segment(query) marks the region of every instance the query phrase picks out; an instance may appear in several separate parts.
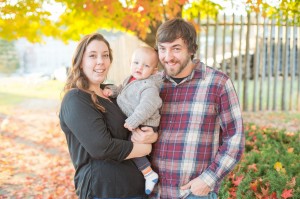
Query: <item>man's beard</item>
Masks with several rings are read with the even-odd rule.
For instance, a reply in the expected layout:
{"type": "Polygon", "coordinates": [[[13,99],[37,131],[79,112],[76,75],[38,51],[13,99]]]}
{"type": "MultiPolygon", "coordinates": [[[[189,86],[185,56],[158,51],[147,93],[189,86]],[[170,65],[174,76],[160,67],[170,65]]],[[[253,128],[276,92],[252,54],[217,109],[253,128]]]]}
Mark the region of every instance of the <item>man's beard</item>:
{"type": "Polygon", "coordinates": [[[188,55],[185,60],[181,63],[176,60],[178,59],[174,60],[171,60],[171,63],[174,62],[177,64],[181,64],[179,66],[179,68],[175,67],[174,68],[170,68],[165,66],[167,64],[165,63],[162,64],[167,75],[171,77],[175,77],[181,73],[187,66],[190,60],[190,58],[188,55]]]}

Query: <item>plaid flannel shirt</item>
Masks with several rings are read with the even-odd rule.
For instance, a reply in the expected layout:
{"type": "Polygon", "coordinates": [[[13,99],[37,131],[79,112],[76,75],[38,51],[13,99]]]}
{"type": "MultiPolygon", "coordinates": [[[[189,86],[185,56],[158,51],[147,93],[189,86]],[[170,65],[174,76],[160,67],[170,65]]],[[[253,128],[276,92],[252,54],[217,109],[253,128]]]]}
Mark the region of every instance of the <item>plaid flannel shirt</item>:
{"type": "Polygon", "coordinates": [[[163,105],[161,109],[161,118],[158,141],[154,144],[152,154],[152,162],[154,170],[158,172],[160,181],[150,198],[168,199],[181,198],[187,191],[180,190],[180,186],[184,185],[193,179],[199,177],[203,179],[211,188],[211,190],[217,193],[222,179],[232,170],[241,157],[244,149],[244,137],[242,116],[238,99],[236,92],[232,83],[228,76],[221,72],[198,62],[191,74],[177,85],[170,77],[166,76],[164,82],[161,92],[161,97],[163,101],[163,105]]]}

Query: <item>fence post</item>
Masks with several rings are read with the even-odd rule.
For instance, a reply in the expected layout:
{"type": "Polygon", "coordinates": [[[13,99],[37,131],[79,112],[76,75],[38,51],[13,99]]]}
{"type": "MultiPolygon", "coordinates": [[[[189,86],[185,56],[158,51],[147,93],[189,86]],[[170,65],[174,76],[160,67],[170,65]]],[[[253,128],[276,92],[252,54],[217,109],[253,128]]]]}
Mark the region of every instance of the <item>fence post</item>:
{"type": "Polygon", "coordinates": [[[259,110],[262,111],[263,109],[263,96],[264,90],[265,72],[266,67],[265,63],[266,61],[267,43],[267,35],[268,29],[267,24],[267,20],[268,19],[264,18],[263,29],[263,34],[262,49],[261,60],[260,64],[261,68],[260,91],[259,97],[260,101],[259,106],[259,110]]]}
{"type": "Polygon", "coordinates": [[[287,87],[288,69],[288,52],[289,44],[288,46],[289,38],[289,28],[288,21],[288,17],[286,14],[286,20],[285,41],[285,45],[283,57],[283,63],[282,61],[283,67],[283,78],[282,95],[282,110],[285,111],[287,110],[286,102],[287,92],[287,87]]]}
{"type": "MultiPolygon", "coordinates": [[[[241,42],[242,44],[243,27],[244,26],[243,21],[243,17],[241,14],[241,23],[239,35],[239,44],[240,42],[239,49],[238,66],[238,91],[239,99],[242,99],[242,95],[243,93],[241,92],[242,86],[242,72],[243,74],[242,67],[242,57],[241,53],[242,51],[242,47],[241,42]]],[[[224,28],[225,30],[225,27],[224,28]]]]}
{"type": "Polygon", "coordinates": [[[207,19],[206,24],[207,22],[206,27],[206,41],[205,45],[206,45],[205,51],[205,55],[206,65],[208,65],[208,37],[209,33],[208,35],[209,31],[209,17],[207,13],[207,19]]]}
{"type": "Polygon", "coordinates": [[[232,25],[231,40],[231,47],[230,52],[231,50],[231,59],[230,72],[230,76],[232,80],[235,80],[235,68],[234,53],[233,54],[234,48],[233,50],[234,46],[234,39],[235,23],[235,16],[233,13],[232,18],[232,25]]]}
{"type": "Polygon", "coordinates": [[[216,54],[217,48],[217,35],[218,19],[218,14],[216,14],[215,24],[214,29],[214,42],[213,57],[213,61],[214,59],[213,64],[213,68],[216,68],[217,66],[216,54]]]}
{"type": "MultiPolygon", "coordinates": [[[[298,58],[297,63],[297,67],[298,65],[297,69],[298,81],[298,85],[297,98],[298,104],[297,102],[298,111],[300,111],[300,42],[299,42],[300,40],[298,36],[294,39],[296,39],[295,43],[297,44],[298,48],[296,48],[296,54],[298,58]]],[[[297,29],[296,31],[296,35],[298,35],[297,33],[297,29]]]]}
{"type": "Polygon", "coordinates": [[[260,15],[258,14],[256,14],[256,26],[257,30],[256,35],[256,40],[255,53],[253,62],[254,66],[254,81],[253,98],[253,111],[256,111],[257,109],[257,105],[256,101],[257,97],[257,89],[258,77],[259,59],[259,54],[260,50],[259,45],[259,37],[260,33],[259,28],[260,30],[259,21],[260,15]]]}
{"type": "Polygon", "coordinates": [[[271,79],[273,75],[272,73],[272,69],[274,65],[273,63],[273,59],[272,59],[274,52],[273,54],[275,40],[275,36],[274,23],[275,23],[274,16],[271,21],[270,39],[270,45],[268,51],[268,68],[267,72],[268,76],[267,83],[267,110],[271,110],[270,105],[271,107],[271,79]]]}
{"type": "Polygon", "coordinates": [[[200,57],[201,49],[201,19],[200,15],[201,17],[199,10],[198,13],[197,23],[199,26],[199,32],[197,36],[197,40],[198,48],[196,55],[197,55],[197,58],[202,59],[202,57],[200,57]]]}
{"type": "Polygon", "coordinates": [[[225,29],[226,23],[226,16],[224,12],[223,20],[224,22],[223,29],[222,44],[223,42],[222,47],[222,58],[223,56],[222,65],[222,70],[225,74],[226,73],[226,69],[225,54],[225,42],[226,28],[225,29]]]}
{"type": "Polygon", "coordinates": [[[294,15],[293,24],[294,22],[293,31],[293,44],[291,52],[290,50],[291,57],[290,55],[291,59],[290,61],[291,77],[290,94],[290,98],[289,109],[291,110],[295,109],[293,108],[294,94],[294,89],[295,73],[296,73],[295,66],[296,48],[297,37],[296,24],[296,19],[294,15]]]}
{"type": "Polygon", "coordinates": [[[246,43],[246,61],[245,66],[246,64],[245,70],[244,87],[244,92],[243,109],[244,111],[248,111],[248,97],[249,75],[249,47],[250,29],[250,25],[251,23],[250,18],[250,14],[248,11],[247,16],[247,26],[246,43]]]}
{"type": "Polygon", "coordinates": [[[274,83],[273,100],[273,110],[276,111],[277,109],[277,98],[278,98],[277,94],[279,89],[277,88],[278,86],[278,78],[279,74],[282,51],[282,39],[283,41],[282,34],[282,27],[281,22],[282,14],[280,11],[280,17],[278,21],[278,36],[276,49],[277,49],[275,53],[275,66],[274,83]]]}

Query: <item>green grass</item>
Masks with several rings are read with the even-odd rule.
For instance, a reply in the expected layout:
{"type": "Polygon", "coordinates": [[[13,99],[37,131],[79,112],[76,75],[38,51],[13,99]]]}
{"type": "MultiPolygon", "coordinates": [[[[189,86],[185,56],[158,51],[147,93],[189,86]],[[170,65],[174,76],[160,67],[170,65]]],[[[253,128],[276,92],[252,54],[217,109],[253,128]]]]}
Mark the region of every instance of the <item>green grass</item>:
{"type": "Polygon", "coordinates": [[[34,78],[0,78],[0,113],[8,113],[13,107],[22,102],[28,99],[36,98],[43,99],[48,99],[61,100],[61,92],[64,85],[64,82],[57,81],[53,80],[46,80],[34,78]]]}
{"type": "MultiPolygon", "coordinates": [[[[298,79],[294,80],[293,84],[289,77],[286,82],[286,87],[283,92],[283,80],[280,76],[277,81],[277,86],[278,87],[274,88],[275,84],[274,78],[271,78],[269,86],[266,78],[263,83],[257,81],[256,90],[253,85],[255,84],[253,80],[249,80],[249,83],[247,89],[248,96],[247,100],[248,110],[253,110],[254,102],[254,95],[256,100],[255,104],[256,110],[260,110],[260,89],[262,89],[261,102],[262,110],[273,110],[273,106],[275,105],[277,111],[282,110],[283,96],[285,101],[286,110],[299,110],[300,108],[298,92],[298,79]],[[274,100],[274,90],[276,90],[276,97],[274,100]],[[291,91],[291,83],[293,87],[291,91]],[[269,92],[269,97],[268,95],[269,92]]],[[[242,107],[244,102],[243,97],[243,92],[244,82],[241,82],[240,87],[240,94],[238,88],[238,82],[234,81],[235,87],[239,96],[240,103],[242,107]]]]}
{"type": "Polygon", "coordinates": [[[293,197],[284,197],[287,198],[300,198],[300,191],[299,187],[300,181],[300,167],[299,163],[300,153],[300,147],[299,143],[300,139],[300,132],[291,133],[271,128],[261,128],[253,124],[245,124],[245,131],[246,138],[245,147],[245,151],[241,160],[234,169],[225,179],[222,183],[221,189],[219,193],[220,198],[241,198],[245,199],[262,198],[283,198],[281,196],[284,191],[292,190],[293,197]],[[239,179],[237,182],[237,177],[241,177],[239,179]],[[275,165],[280,164],[280,167],[275,165]]]}

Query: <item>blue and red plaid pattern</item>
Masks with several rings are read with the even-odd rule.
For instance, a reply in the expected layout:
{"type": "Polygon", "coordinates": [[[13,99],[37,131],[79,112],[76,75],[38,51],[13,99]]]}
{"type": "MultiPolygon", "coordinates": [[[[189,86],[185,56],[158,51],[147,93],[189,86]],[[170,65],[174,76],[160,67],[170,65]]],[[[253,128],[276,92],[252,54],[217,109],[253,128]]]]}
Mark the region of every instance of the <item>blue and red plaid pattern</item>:
{"type": "Polygon", "coordinates": [[[244,147],[244,138],[242,117],[239,103],[237,95],[231,80],[223,73],[199,62],[195,67],[192,73],[179,84],[176,84],[173,80],[166,76],[161,93],[161,97],[163,101],[163,105],[161,109],[161,119],[159,131],[159,139],[154,145],[152,155],[152,162],[154,169],[158,172],[160,180],[158,186],[155,190],[152,198],[168,199],[179,198],[186,193],[180,190],[180,186],[187,184],[191,180],[200,176],[212,189],[212,191],[218,192],[221,181],[225,175],[230,172],[241,157],[244,147]]]}

